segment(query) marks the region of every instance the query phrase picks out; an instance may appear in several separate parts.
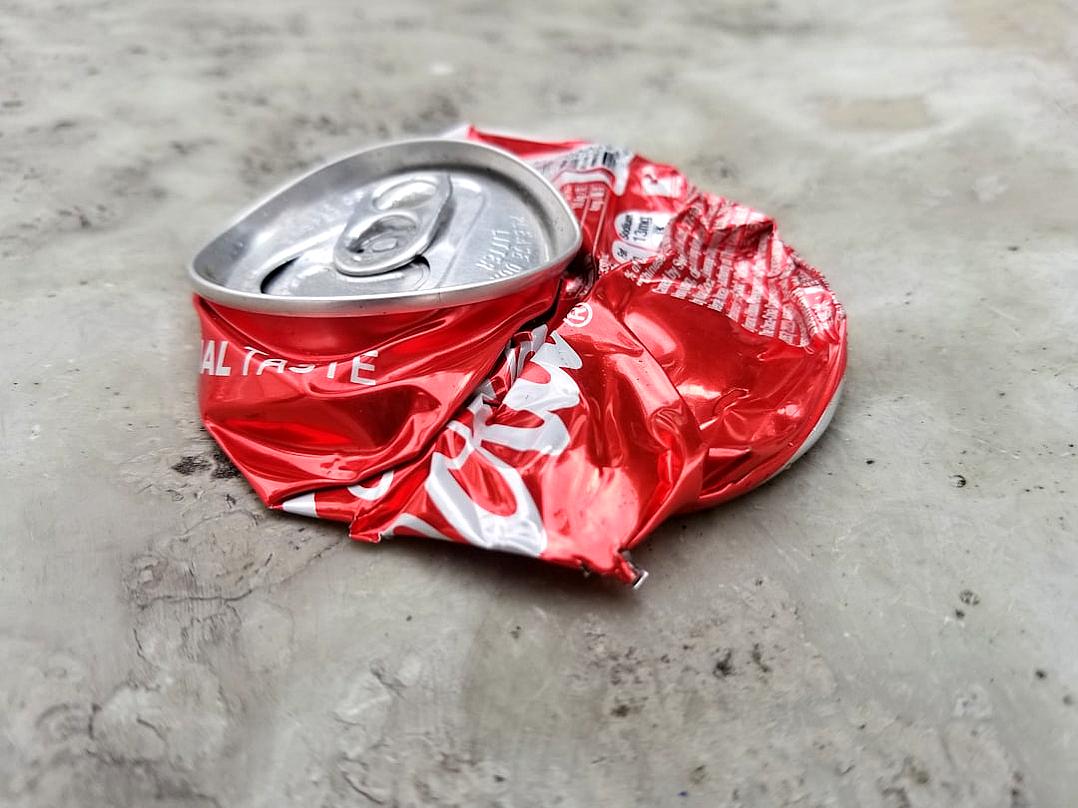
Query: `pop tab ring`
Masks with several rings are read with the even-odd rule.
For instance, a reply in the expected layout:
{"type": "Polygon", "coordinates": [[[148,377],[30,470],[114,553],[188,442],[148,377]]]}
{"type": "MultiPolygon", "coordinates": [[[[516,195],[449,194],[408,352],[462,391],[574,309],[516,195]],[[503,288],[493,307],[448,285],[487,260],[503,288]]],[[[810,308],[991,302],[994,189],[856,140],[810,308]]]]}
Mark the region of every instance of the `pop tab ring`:
{"type": "Polygon", "coordinates": [[[334,262],[338,271],[351,276],[376,275],[409,264],[429,246],[445,214],[452,192],[452,186],[447,173],[409,175],[401,179],[395,178],[383,183],[372,192],[364,195],[337,242],[334,251],[334,262]]]}
{"type": "Polygon", "coordinates": [[[244,214],[196,255],[189,269],[197,294],[215,302],[243,310],[300,316],[367,315],[426,310],[491,300],[539,286],[560,274],[581,246],[581,227],[561,194],[533,168],[501,149],[468,141],[434,139],[396,142],[361,151],[316,170],[276,192],[244,214]]]}

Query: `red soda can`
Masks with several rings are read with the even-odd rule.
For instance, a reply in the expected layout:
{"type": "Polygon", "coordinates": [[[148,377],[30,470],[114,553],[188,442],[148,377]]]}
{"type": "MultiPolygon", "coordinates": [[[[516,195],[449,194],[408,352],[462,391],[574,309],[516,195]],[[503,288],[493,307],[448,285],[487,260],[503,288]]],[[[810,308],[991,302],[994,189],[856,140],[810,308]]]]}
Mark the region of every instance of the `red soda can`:
{"type": "Polygon", "coordinates": [[[392,143],[363,151],[318,169],[276,192],[244,214],[196,255],[189,268],[203,334],[200,369],[200,411],[206,427],[268,506],[300,492],[355,483],[415,457],[461,407],[497,363],[511,337],[527,324],[547,319],[555,308],[567,265],[579,250],[582,231],[563,197],[534,169],[501,149],[462,140],[430,139],[392,143]]]}
{"type": "Polygon", "coordinates": [[[417,159],[358,156],[356,168],[316,172],[258,207],[203,251],[194,266],[203,331],[201,403],[204,422],[269,506],[293,513],[347,522],[353,539],[375,542],[391,537],[427,537],[517,553],[638,584],[645,577],[628,555],[662,521],[674,514],[712,506],[750,490],[785,469],[815,442],[835,412],[846,364],[846,316],[820,273],[783,242],[769,216],[696,188],[677,169],[620,149],[582,141],[538,142],[468,128],[454,141],[424,141],[417,159]],[[479,142],[512,153],[542,173],[530,172],[499,150],[497,192],[482,198],[499,209],[495,221],[467,231],[475,241],[447,239],[458,211],[473,222],[464,192],[489,178],[471,161],[458,182],[450,164],[479,142]],[[446,260],[467,280],[438,286],[446,260]],[[566,274],[578,244],[583,273],[566,274]],[[402,209],[416,212],[413,219],[394,218],[402,209]],[[449,197],[438,172],[450,174],[449,197]]]}

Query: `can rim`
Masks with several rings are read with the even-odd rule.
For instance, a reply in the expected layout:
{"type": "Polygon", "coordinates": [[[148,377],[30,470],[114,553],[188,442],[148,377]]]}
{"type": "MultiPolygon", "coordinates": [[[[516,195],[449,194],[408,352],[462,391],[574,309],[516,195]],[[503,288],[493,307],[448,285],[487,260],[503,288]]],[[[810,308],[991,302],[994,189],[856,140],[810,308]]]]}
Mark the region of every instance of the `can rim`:
{"type": "Polygon", "coordinates": [[[846,383],[846,369],[844,366],[842,374],[827,404],[809,433],[798,447],[792,456],[779,468],[763,480],[760,485],[765,484],[789,469],[803,456],[812,449],[829,427],[840,403],[846,383]]]}
{"type": "Polygon", "coordinates": [[[531,165],[505,149],[481,142],[450,137],[423,137],[382,142],[329,159],[279,185],[234,216],[186,262],[187,274],[197,294],[216,303],[247,311],[255,311],[290,316],[339,316],[351,314],[377,315],[475,303],[509,295],[558,275],[580,250],[583,238],[580,223],[565,198],[550,181],[531,165]],[[340,162],[383,148],[396,147],[444,145],[449,142],[471,150],[495,154],[527,174],[536,185],[548,191],[553,202],[571,229],[571,237],[566,248],[532,271],[508,278],[456,286],[446,290],[432,289],[408,290],[390,295],[304,296],[271,296],[234,289],[209,280],[195,268],[199,257],[219,239],[285,192],[321,171],[340,162]]]}

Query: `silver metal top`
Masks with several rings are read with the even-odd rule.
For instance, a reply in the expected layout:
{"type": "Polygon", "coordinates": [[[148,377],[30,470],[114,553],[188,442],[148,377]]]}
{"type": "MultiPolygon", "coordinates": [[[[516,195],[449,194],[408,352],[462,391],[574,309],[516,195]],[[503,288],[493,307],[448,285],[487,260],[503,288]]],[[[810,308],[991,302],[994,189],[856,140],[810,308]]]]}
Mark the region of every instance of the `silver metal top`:
{"type": "Polygon", "coordinates": [[[376,314],[462,304],[504,296],[561,272],[580,247],[581,235],[577,220],[560,194],[537,171],[504,151],[470,141],[433,139],[396,142],[365,150],[320,168],[283,188],[247,212],[195,256],[189,270],[199,295],[238,308],[299,315],[376,314]]]}

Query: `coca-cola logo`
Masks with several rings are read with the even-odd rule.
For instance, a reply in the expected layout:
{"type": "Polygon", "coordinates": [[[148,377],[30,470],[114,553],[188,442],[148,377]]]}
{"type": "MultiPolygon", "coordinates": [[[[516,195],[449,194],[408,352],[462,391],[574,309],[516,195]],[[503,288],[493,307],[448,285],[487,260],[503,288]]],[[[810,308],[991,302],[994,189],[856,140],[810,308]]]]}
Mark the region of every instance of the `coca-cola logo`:
{"type": "MultiPolygon", "coordinates": [[[[470,427],[464,420],[453,420],[446,427],[458,437],[456,450],[432,452],[429,474],[423,484],[425,492],[440,515],[462,539],[481,547],[537,556],[547,547],[547,537],[538,508],[518,469],[491,451],[487,446],[500,445],[523,453],[532,452],[552,456],[560,455],[569,445],[570,437],[564,421],[554,413],[580,404],[580,389],[576,381],[566,370],[581,368],[581,358],[559,334],[555,333],[535,353],[532,362],[546,371],[547,381],[521,377],[507,391],[499,411],[499,422],[490,423],[495,410],[478,395],[467,409],[472,415],[470,427]],[[498,499],[510,498],[513,507],[509,513],[495,513],[474,497],[479,492],[467,490],[454,474],[470,463],[480,463],[500,479],[505,488],[498,499]],[[512,412],[527,413],[526,425],[512,423],[512,412]]],[[[400,516],[391,529],[406,528],[426,536],[447,539],[451,538],[420,517],[406,513],[400,516]]]]}

